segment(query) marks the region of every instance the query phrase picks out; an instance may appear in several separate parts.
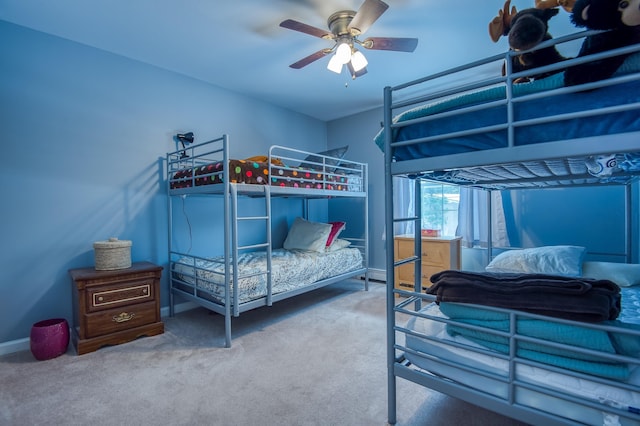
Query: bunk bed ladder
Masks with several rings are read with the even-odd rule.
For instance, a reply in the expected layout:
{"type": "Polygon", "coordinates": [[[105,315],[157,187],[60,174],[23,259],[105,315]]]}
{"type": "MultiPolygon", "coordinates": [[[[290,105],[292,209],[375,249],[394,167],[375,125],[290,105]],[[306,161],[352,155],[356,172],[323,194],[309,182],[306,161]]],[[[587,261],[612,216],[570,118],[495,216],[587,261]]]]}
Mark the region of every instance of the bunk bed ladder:
{"type": "MultiPolygon", "coordinates": [[[[267,306],[272,306],[272,245],[271,222],[271,190],[269,185],[266,185],[262,188],[265,194],[264,198],[265,202],[265,215],[261,216],[238,216],[238,201],[237,188],[233,185],[231,189],[233,202],[232,211],[233,236],[232,241],[233,267],[234,272],[238,270],[238,258],[239,252],[247,250],[265,249],[267,253],[266,257],[267,265],[267,270],[240,276],[234,273],[233,288],[237,288],[238,278],[244,278],[253,276],[266,274],[267,278],[267,291],[266,298],[267,306]],[[244,221],[264,221],[265,227],[266,242],[240,246],[238,243],[238,233],[239,223],[244,221]]],[[[238,295],[239,291],[234,291],[233,316],[239,316],[238,295]]]]}

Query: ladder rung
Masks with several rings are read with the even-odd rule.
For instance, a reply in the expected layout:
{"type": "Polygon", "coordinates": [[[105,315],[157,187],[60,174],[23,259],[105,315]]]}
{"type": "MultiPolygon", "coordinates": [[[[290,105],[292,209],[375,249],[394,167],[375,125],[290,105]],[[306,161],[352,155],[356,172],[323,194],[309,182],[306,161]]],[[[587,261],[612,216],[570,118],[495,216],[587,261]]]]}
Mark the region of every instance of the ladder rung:
{"type": "Polygon", "coordinates": [[[264,220],[268,219],[268,216],[256,216],[252,217],[246,216],[248,217],[239,217],[236,219],[241,220],[264,220]]]}
{"type": "Polygon", "coordinates": [[[238,250],[243,250],[247,249],[258,248],[266,247],[270,244],[266,243],[263,243],[259,244],[244,246],[240,246],[239,245],[238,250]]]}

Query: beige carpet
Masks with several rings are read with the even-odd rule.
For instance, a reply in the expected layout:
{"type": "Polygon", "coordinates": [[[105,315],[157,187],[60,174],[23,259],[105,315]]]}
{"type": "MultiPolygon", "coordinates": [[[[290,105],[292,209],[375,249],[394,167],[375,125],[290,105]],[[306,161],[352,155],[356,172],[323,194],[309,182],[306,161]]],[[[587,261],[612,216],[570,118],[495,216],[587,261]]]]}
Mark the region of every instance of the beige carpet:
{"type": "MultiPolygon", "coordinates": [[[[166,331],[163,335],[143,338],[127,344],[102,348],[96,352],[77,356],[71,346],[65,355],[46,361],[36,361],[29,351],[0,356],[0,425],[385,425],[387,420],[385,285],[371,283],[369,292],[365,292],[361,281],[346,281],[264,308],[245,313],[233,320],[233,348],[224,349],[223,318],[200,308],[164,319],[166,331]]],[[[516,425],[520,423],[398,379],[398,425],[516,425]]]]}

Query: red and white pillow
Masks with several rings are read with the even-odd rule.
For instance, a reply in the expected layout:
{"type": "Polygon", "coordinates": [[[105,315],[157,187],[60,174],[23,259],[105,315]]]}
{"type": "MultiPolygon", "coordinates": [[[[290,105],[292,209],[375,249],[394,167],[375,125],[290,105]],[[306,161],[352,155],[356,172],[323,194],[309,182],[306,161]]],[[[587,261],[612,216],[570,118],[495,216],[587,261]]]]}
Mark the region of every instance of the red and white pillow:
{"type": "Polygon", "coordinates": [[[338,237],[341,232],[346,228],[346,223],[344,222],[339,221],[335,221],[333,222],[329,222],[329,223],[332,227],[326,242],[326,248],[329,248],[335,241],[338,237]]]}
{"type": "Polygon", "coordinates": [[[303,250],[320,252],[331,251],[346,247],[350,244],[348,241],[337,238],[345,228],[347,223],[339,221],[327,223],[311,222],[299,217],[298,216],[293,223],[283,244],[283,247],[288,250],[303,250]]]}

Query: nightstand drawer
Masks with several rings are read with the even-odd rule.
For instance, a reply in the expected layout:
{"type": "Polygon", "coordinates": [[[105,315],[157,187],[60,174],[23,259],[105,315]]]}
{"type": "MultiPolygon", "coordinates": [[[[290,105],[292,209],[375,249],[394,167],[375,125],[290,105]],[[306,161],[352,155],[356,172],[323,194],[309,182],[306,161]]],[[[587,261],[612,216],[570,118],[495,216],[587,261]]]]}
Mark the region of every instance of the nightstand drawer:
{"type": "Polygon", "coordinates": [[[137,304],[124,307],[111,309],[89,314],[86,317],[86,329],[85,327],[86,338],[96,337],[135,327],[153,323],[159,320],[157,313],[155,302],[146,302],[148,303],[137,304]]]}
{"type": "Polygon", "coordinates": [[[154,279],[148,279],[146,280],[140,280],[88,289],[86,293],[87,299],[86,304],[87,308],[87,312],[95,312],[103,310],[116,308],[122,306],[151,301],[155,300],[154,287],[154,279]]]}

